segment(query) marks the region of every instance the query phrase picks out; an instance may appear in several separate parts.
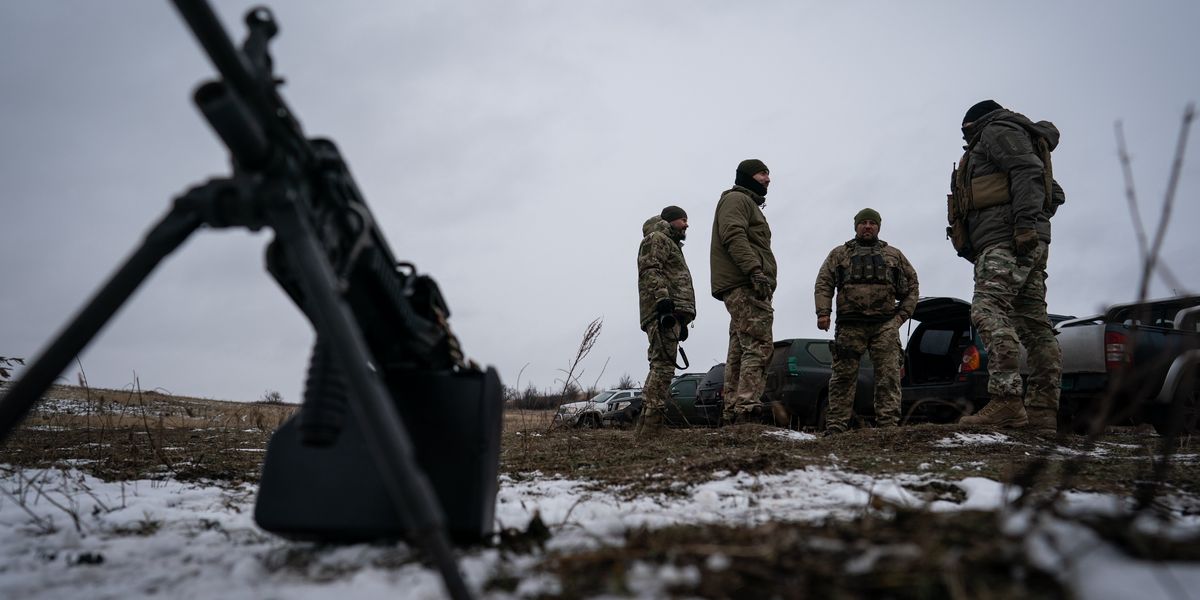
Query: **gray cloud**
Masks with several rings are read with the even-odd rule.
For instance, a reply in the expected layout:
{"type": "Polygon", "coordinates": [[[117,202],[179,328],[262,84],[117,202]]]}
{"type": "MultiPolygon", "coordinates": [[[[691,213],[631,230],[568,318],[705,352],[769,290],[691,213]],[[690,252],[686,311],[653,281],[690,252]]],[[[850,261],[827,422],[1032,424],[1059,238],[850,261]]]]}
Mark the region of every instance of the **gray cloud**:
{"type": "MultiPolygon", "coordinates": [[[[1003,9],[962,5],[669,2],[427,2],[275,5],[282,32],[273,49],[286,96],[310,134],[337,139],[396,253],[437,276],[454,312],[453,322],[470,356],[499,368],[506,382],[550,387],[565,367],[588,320],[603,315],[606,324],[582,380],[608,385],[625,373],[645,377],[645,338],[637,328],[634,258],[642,221],[668,203],[686,207],[692,223],[686,250],[700,298],[698,320],[687,347],[696,371],[724,358],[727,314],[707,293],[710,215],[738,160],[756,155],[773,168],[768,210],[781,270],[775,337],[826,336],[815,328],[811,291],[816,269],[830,248],[851,236],[850,215],[867,204],[884,214],[883,237],[904,250],[920,272],[923,294],[970,297],[970,265],[954,257],[942,233],[948,169],[959,153],[958,121],[968,105],[988,96],[1033,118],[1053,120],[1064,133],[1055,166],[1069,200],[1054,223],[1049,302],[1054,312],[1081,314],[1134,297],[1139,265],[1112,134],[1114,120],[1124,121],[1146,221],[1155,222],[1183,105],[1200,94],[1189,60],[1200,48],[1189,28],[1200,13],[1193,3],[1016,3],[1003,9]]],[[[99,4],[59,1],[0,4],[0,181],[5,182],[0,209],[0,354],[32,357],[128,253],[151,222],[189,185],[228,170],[224,152],[188,101],[190,90],[213,71],[168,4],[124,1],[99,4]]],[[[122,387],[138,376],[142,387],[250,401],[269,388],[298,400],[311,334],[305,321],[261,269],[268,233],[202,232],[164,265],[81,359],[94,385],[122,387]]],[[[1187,228],[1200,220],[1195,197],[1200,170],[1192,160],[1185,173],[1163,256],[1183,284],[1195,292],[1200,245],[1187,228]]],[[[241,17],[249,2],[218,2],[216,6],[236,40],[243,36],[241,17]]],[[[1157,281],[1155,295],[1173,291],[1157,281]]]]}

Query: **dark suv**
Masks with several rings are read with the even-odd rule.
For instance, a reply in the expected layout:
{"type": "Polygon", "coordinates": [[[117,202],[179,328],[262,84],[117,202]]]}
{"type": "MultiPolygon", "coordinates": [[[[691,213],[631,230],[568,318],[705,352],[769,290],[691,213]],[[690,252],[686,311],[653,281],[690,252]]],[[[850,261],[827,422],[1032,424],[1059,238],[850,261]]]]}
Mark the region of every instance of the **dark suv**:
{"type": "MultiPolygon", "coordinates": [[[[763,400],[770,413],[764,417],[778,425],[796,428],[807,426],[824,429],[829,381],[832,374],[832,340],[800,338],[775,341],[771,362],[766,373],[766,384],[763,400]]],[[[873,416],[874,371],[869,356],[864,356],[860,366],[854,404],[854,412],[862,417],[873,416]]]]}
{"type": "MultiPolygon", "coordinates": [[[[685,373],[675,377],[669,387],[669,396],[664,417],[666,424],[673,427],[686,427],[698,425],[716,426],[720,415],[720,405],[714,411],[707,407],[697,405],[697,393],[698,385],[705,375],[701,373],[685,373]]],[[[599,416],[603,425],[620,427],[634,424],[642,409],[644,397],[638,392],[633,398],[609,403],[608,410],[599,416]]]]}
{"type": "Polygon", "coordinates": [[[667,402],[665,418],[668,425],[679,427],[698,425],[715,426],[720,415],[719,410],[714,413],[705,406],[697,404],[697,397],[698,387],[701,381],[705,377],[705,373],[685,373],[674,377],[669,390],[670,397],[667,402]]]}
{"type": "MultiPolygon", "coordinates": [[[[971,304],[961,299],[946,297],[927,297],[919,300],[911,320],[916,323],[905,347],[904,356],[905,360],[902,381],[902,402],[906,418],[950,422],[965,414],[972,414],[987,403],[987,353],[982,340],[971,322],[970,315],[971,304]]],[[[1073,318],[1069,316],[1050,314],[1050,321],[1054,323],[1073,318]]],[[[1027,372],[1022,348],[1021,373],[1027,372]]]]}
{"type": "Polygon", "coordinates": [[[723,407],[723,392],[725,363],[720,363],[710,368],[700,381],[697,390],[697,397],[695,402],[696,410],[705,415],[706,425],[711,426],[718,426],[723,407]]]}

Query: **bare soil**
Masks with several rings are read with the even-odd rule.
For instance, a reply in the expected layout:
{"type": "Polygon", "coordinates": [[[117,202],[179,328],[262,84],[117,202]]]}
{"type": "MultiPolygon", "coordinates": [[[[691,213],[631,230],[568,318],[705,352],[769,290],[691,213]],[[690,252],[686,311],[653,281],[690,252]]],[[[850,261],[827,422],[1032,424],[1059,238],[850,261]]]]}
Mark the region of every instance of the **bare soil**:
{"type": "MultiPolygon", "coordinates": [[[[958,434],[993,435],[992,430],[930,425],[858,430],[828,438],[799,439],[769,434],[780,429],[748,424],[718,429],[669,429],[641,440],[629,429],[577,429],[552,426],[552,411],[512,411],[506,414],[500,462],[501,472],[513,478],[564,476],[629,495],[687,493],[690,485],[735,472],[770,474],[816,466],[881,476],[916,472],[947,483],[975,475],[1022,486],[1030,503],[1067,489],[1145,498],[1148,506],[1164,495],[1200,496],[1200,472],[1195,439],[1180,440],[1164,463],[1161,437],[1148,430],[1116,427],[1099,440],[1007,430],[992,443],[963,443],[958,434]]],[[[937,513],[882,506],[855,519],[813,524],[776,523],[755,527],[700,525],[629,531],[623,545],[573,552],[546,552],[540,549],[550,532],[536,519],[526,530],[500,532],[498,546],[503,552],[542,556],[539,569],[558,575],[565,598],[631,594],[628,575],[643,565],[669,565],[694,574],[671,587],[673,594],[704,597],[893,597],[898,598],[1067,597],[1056,576],[1027,563],[1022,540],[1004,533],[994,512],[937,513]]],[[[207,480],[237,484],[256,481],[271,432],[297,409],[294,405],[234,403],[161,394],[57,386],[0,449],[0,464],[30,468],[74,467],[107,480],[139,479],[207,480]]],[[[1197,540],[1146,540],[1133,525],[1119,519],[1098,519],[1089,526],[1134,556],[1200,561],[1197,540]]],[[[951,484],[928,484],[929,489],[913,490],[925,496],[961,502],[963,492],[951,484]]],[[[499,573],[488,582],[489,589],[514,591],[519,580],[499,573]]]]}

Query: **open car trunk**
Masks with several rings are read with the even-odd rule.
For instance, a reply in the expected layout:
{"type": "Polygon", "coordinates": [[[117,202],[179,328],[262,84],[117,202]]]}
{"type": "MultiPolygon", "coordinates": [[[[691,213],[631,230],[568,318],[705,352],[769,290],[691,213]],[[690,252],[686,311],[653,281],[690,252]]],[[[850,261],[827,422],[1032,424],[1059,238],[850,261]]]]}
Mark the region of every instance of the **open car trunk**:
{"type": "Polygon", "coordinates": [[[972,328],[970,318],[970,303],[956,298],[938,297],[919,300],[911,319],[920,323],[914,329],[905,349],[906,361],[905,378],[910,385],[920,385],[951,382],[957,376],[963,353],[972,344],[972,328]]]}

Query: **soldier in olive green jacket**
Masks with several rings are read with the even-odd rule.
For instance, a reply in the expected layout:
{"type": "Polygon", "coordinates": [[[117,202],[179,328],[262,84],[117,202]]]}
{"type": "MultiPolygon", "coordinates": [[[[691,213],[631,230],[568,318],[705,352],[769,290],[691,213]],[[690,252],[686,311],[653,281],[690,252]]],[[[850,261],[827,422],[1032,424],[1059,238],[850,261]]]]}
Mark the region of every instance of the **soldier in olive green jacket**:
{"type": "Polygon", "coordinates": [[[724,303],[730,315],[728,355],[725,368],[723,422],[728,423],[756,421],[762,418],[761,396],[765,388],[765,371],[773,349],[772,329],[773,319],[772,297],[776,287],[777,265],[770,246],[771,231],[762,210],[770,181],[769,169],[761,160],[748,159],[741,162],[736,170],[735,185],[722,194],[717,204],[713,223],[710,257],[712,295],[724,303]]]}
{"type": "Polygon", "coordinates": [[[863,354],[869,354],[875,374],[874,406],[877,426],[885,427],[899,424],[901,392],[899,373],[902,360],[899,328],[914,312],[918,298],[918,281],[916,272],[901,251],[878,238],[882,218],[875,209],[865,208],[854,216],[855,238],[834,248],[821,266],[815,283],[815,300],[818,329],[829,330],[834,294],[837,302],[833,371],[829,384],[825,431],[827,435],[845,431],[851,417],[860,362],[863,354]]]}
{"type": "Polygon", "coordinates": [[[687,325],[696,317],[695,298],[691,274],[682,251],[688,225],[686,212],[678,206],[669,206],[645,222],[642,229],[644,237],[640,245],[637,262],[641,329],[647,333],[649,344],[648,350],[649,370],[643,389],[643,406],[637,428],[638,434],[656,431],[662,426],[666,403],[669,399],[669,388],[676,366],[675,361],[679,343],[687,338],[687,325]]]}

